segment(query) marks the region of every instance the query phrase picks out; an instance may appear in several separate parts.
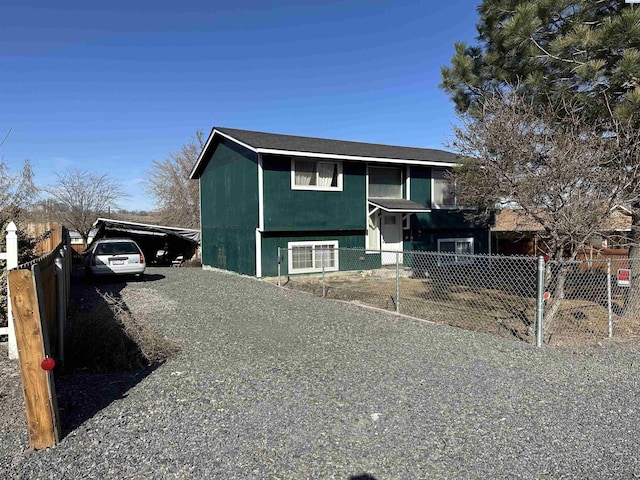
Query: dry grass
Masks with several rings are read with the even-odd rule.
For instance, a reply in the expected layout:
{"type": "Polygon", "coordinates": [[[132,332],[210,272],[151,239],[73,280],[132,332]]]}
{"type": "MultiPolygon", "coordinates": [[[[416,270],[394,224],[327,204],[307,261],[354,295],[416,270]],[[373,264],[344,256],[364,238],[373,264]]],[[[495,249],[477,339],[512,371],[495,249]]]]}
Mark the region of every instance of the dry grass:
{"type": "Polygon", "coordinates": [[[67,358],[67,368],[102,372],[131,370],[162,362],[176,355],[181,349],[179,343],[159,333],[151,323],[151,312],[145,312],[134,315],[123,300],[109,293],[100,293],[99,300],[91,310],[74,309],[69,312],[68,321],[68,333],[66,350],[67,358]]]}

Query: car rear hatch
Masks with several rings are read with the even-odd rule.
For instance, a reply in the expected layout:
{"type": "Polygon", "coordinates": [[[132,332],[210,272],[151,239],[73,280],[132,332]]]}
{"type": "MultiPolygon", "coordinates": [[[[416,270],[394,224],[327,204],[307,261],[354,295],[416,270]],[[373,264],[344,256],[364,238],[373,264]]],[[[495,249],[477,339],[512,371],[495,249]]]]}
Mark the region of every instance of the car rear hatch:
{"type": "Polygon", "coordinates": [[[114,242],[101,244],[96,249],[94,257],[94,265],[108,267],[114,270],[125,267],[128,265],[144,264],[144,257],[135,244],[131,242],[124,241],[120,242],[114,242]]]}

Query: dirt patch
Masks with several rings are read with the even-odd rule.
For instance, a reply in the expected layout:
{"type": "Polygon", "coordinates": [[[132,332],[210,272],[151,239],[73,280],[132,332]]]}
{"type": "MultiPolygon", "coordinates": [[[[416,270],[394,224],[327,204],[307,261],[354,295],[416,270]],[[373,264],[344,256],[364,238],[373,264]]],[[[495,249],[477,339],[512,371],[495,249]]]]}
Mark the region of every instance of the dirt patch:
{"type": "MultiPolygon", "coordinates": [[[[535,343],[535,314],[536,304],[534,296],[525,296],[518,293],[517,286],[509,286],[503,290],[470,284],[438,282],[428,278],[414,278],[408,275],[402,275],[397,286],[394,272],[383,269],[356,273],[348,272],[325,274],[324,285],[321,277],[317,275],[298,276],[290,277],[283,287],[307,292],[320,296],[372,306],[393,312],[397,309],[404,314],[469,330],[535,343]],[[396,287],[400,290],[399,305],[396,287]]],[[[545,326],[544,342],[553,346],[572,347],[601,343],[607,339],[609,334],[609,314],[606,302],[577,298],[563,299],[560,310],[553,322],[545,326]]],[[[620,316],[617,307],[623,300],[621,296],[614,294],[611,322],[613,335],[625,338],[634,338],[640,334],[640,323],[620,316]]],[[[278,280],[268,279],[274,283],[278,280]]]]}

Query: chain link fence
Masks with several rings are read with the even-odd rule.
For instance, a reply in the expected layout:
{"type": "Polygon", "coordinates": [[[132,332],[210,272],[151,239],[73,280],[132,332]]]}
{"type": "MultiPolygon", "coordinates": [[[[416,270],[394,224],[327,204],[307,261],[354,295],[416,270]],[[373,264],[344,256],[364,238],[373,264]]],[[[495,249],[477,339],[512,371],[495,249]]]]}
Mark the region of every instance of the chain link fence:
{"type": "Polygon", "coordinates": [[[363,304],[419,318],[539,345],[571,346],[615,336],[626,337],[640,334],[640,296],[630,286],[635,280],[633,273],[640,267],[639,260],[589,260],[570,262],[547,262],[531,256],[500,256],[412,251],[371,251],[318,244],[279,250],[277,283],[286,288],[301,290],[320,296],[363,304]]]}
{"type": "Polygon", "coordinates": [[[583,260],[570,262],[550,261],[545,266],[545,299],[544,342],[559,345],[571,345],[582,342],[616,337],[620,338],[637,336],[640,332],[640,291],[631,285],[640,285],[640,259],[614,259],[583,260]]]}

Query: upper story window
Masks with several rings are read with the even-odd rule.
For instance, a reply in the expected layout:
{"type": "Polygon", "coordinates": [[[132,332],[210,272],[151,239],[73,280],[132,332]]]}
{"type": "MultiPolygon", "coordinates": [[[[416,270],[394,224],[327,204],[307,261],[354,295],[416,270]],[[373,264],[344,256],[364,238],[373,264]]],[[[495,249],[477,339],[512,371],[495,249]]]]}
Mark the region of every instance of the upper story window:
{"type": "Polygon", "coordinates": [[[457,208],[456,187],[455,182],[450,178],[446,169],[432,168],[432,208],[452,209],[457,208]]]}
{"type": "Polygon", "coordinates": [[[368,195],[371,198],[403,198],[402,181],[402,171],[400,168],[374,167],[368,167],[369,188],[368,195]]]}
{"type": "Polygon", "coordinates": [[[306,159],[297,159],[293,158],[291,162],[291,188],[298,190],[307,190],[342,191],[342,166],[341,162],[321,161],[306,159]]]}

